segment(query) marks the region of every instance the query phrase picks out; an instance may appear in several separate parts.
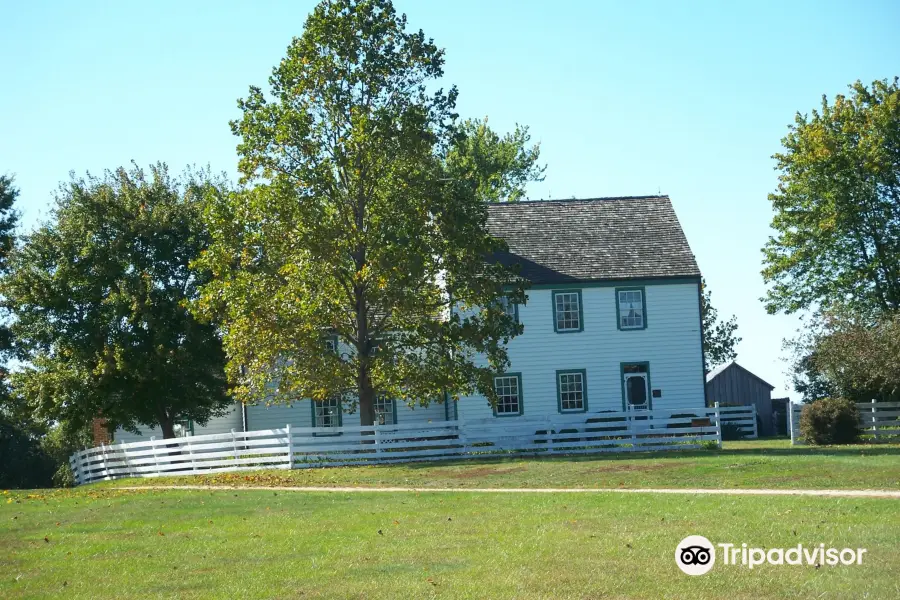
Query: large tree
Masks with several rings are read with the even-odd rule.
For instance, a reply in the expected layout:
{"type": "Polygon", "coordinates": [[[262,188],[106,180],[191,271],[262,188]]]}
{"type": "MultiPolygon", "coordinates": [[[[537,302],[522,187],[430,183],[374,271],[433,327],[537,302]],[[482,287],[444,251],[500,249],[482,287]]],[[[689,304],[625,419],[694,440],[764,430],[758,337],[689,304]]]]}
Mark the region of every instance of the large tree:
{"type": "Polygon", "coordinates": [[[776,233],[764,247],[764,279],[771,286],[765,299],[768,312],[787,312],[846,304],[858,311],[869,313],[893,312],[900,309],[900,89],[898,79],[873,82],[869,87],[857,82],[851,86],[849,96],[837,95],[831,104],[824,96],[820,109],[809,116],[798,113],[788,134],[782,141],[784,151],[775,155],[780,173],[777,192],[769,195],[775,214],[771,225],[776,233]]]}
{"type": "Polygon", "coordinates": [[[40,419],[65,421],[76,429],[100,414],[112,425],[135,431],[141,425],[161,427],[164,437],[173,437],[175,422],[186,418],[202,423],[227,409],[229,402],[224,371],[225,355],[215,326],[197,320],[187,309],[203,281],[189,266],[209,244],[201,217],[202,199],[214,184],[205,172],[182,180],[169,176],[165,165],[155,165],[147,172],[137,167],[108,172],[101,178],[74,179],[61,187],[48,222],[37,228],[10,257],[10,272],[3,284],[3,293],[14,314],[13,333],[26,354],[26,368],[14,376],[14,387],[40,419]]]}
{"type": "MultiPolygon", "coordinates": [[[[0,175],[0,277],[6,273],[8,268],[8,257],[14,245],[15,237],[15,230],[18,220],[18,214],[14,205],[19,193],[12,176],[0,175]]],[[[0,386],[5,386],[5,363],[12,348],[12,337],[6,322],[7,315],[0,313],[0,386]]],[[[4,391],[0,389],[0,395],[4,391]]]]}
{"type": "Polygon", "coordinates": [[[701,308],[704,356],[706,369],[711,370],[724,363],[735,359],[737,355],[736,347],[742,338],[736,335],[738,327],[735,315],[726,320],[719,320],[717,309],[711,303],[711,293],[704,278],[701,283],[701,308]]]}
{"type": "Polygon", "coordinates": [[[271,75],[269,95],[254,86],[239,105],[244,115],[231,126],[239,138],[239,169],[250,188],[234,194],[213,194],[206,214],[215,242],[201,262],[215,277],[205,288],[200,310],[222,316],[230,374],[242,399],[289,402],[304,398],[320,401],[338,395],[358,410],[361,425],[374,423],[374,399],[380,394],[420,404],[477,391],[495,400],[491,375],[509,365],[505,344],[520,329],[499,303],[504,294],[513,302],[523,302],[523,285],[510,270],[488,259],[505,245],[487,233],[485,200],[516,200],[526,180],[540,177],[537,148],[527,148],[527,129],[505,137],[496,136],[483,122],[456,123],[456,89],[438,89],[445,54],[420,31],[408,31],[406,17],[397,14],[389,0],[334,0],[320,3],[271,75]],[[324,351],[329,339],[337,342],[337,352],[324,351]]]}

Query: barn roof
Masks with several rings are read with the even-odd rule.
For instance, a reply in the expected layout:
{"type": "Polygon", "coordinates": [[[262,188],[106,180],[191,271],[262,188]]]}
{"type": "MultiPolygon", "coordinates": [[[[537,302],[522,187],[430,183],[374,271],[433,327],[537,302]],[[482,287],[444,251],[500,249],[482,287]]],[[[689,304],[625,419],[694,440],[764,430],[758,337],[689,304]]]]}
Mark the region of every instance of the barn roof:
{"type": "Polygon", "coordinates": [[[708,383],[729,369],[733,367],[738,369],[744,373],[757,380],[769,387],[769,388],[774,389],[775,387],[740,365],[734,361],[720,365],[720,366],[710,371],[706,376],[706,382],[708,383]]]}
{"type": "Polygon", "coordinates": [[[626,279],[637,279],[681,277],[699,278],[700,271],[668,196],[636,196],[630,197],[535,201],[489,204],[488,209],[488,228],[493,235],[504,238],[510,251],[497,256],[501,263],[520,265],[520,275],[534,284],[548,284],[626,279]]]}

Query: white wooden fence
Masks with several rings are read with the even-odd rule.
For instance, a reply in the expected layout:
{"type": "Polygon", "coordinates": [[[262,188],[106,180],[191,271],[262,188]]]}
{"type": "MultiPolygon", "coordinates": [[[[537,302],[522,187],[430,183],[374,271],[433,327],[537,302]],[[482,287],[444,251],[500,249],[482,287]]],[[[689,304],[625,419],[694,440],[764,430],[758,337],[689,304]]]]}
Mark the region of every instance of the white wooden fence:
{"type": "Polygon", "coordinates": [[[758,439],[758,434],[757,413],[755,405],[747,405],[745,406],[720,406],[719,409],[723,426],[731,424],[737,427],[746,439],[758,439]]]}
{"type": "Polygon", "coordinates": [[[493,455],[537,455],[692,449],[711,443],[721,447],[720,408],[591,413],[537,418],[524,417],[375,426],[311,427],[242,432],[106,445],[76,452],[70,460],[77,484],[128,477],[153,477],[270,468],[284,469],[466,458],[493,455]]]}
{"type": "MultiPolygon", "coordinates": [[[[865,437],[870,436],[876,440],[888,438],[897,438],[900,434],[900,402],[873,402],[856,404],[859,411],[859,423],[861,434],[865,437]]],[[[789,415],[789,428],[791,436],[791,444],[796,445],[805,443],[800,439],[799,425],[802,408],[802,404],[791,404],[789,415]]]]}

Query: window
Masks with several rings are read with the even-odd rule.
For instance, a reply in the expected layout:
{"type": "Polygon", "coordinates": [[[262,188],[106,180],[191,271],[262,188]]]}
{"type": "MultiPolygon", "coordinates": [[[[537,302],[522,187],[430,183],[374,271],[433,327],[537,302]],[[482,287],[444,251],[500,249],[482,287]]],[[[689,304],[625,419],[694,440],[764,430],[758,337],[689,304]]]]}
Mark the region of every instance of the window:
{"type": "Polygon", "coordinates": [[[575,370],[557,371],[557,386],[559,411],[563,413],[568,412],[586,412],[587,406],[586,370],[575,370]]]}
{"type": "Polygon", "coordinates": [[[332,353],[337,353],[338,349],[338,343],[336,335],[330,335],[325,338],[325,346],[328,351],[332,353]]]}
{"type": "Polygon", "coordinates": [[[338,398],[329,398],[322,401],[313,401],[313,427],[341,427],[342,413],[340,402],[338,398]]]}
{"type": "Polygon", "coordinates": [[[502,375],[494,377],[494,388],[498,396],[497,404],[494,410],[495,416],[517,416],[523,414],[522,396],[521,375],[516,373],[502,375]]]}
{"type": "Polygon", "coordinates": [[[181,420],[175,422],[173,426],[173,431],[176,438],[188,437],[194,435],[193,421],[189,420],[181,420]]]}
{"type": "Polygon", "coordinates": [[[500,299],[500,303],[504,311],[515,323],[519,323],[518,308],[518,304],[510,301],[508,297],[504,296],[500,299]]]}
{"type": "Polygon", "coordinates": [[[628,289],[616,289],[618,326],[619,330],[636,329],[642,329],[646,328],[646,314],[644,300],[644,288],[630,288],[628,289]]]}
{"type": "Polygon", "coordinates": [[[552,291],[552,299],[554,318],[554,330],[559,333],[576,332],[583,330],[582,306],[581,291],[579,290],[552,291]]]}
{"type": "Polygon", "coordinates": [[[378,396],[375,401],[375,423],[379,425],[387,425],[396,424],[396,404],[394,399],[384,396],[378,396]]]}

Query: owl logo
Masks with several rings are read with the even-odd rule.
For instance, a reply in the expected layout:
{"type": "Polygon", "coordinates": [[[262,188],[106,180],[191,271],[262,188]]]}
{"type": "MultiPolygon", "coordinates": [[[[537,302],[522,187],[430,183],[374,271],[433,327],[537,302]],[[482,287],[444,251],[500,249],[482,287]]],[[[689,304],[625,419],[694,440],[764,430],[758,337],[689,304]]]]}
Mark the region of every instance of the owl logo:
{"type": "Polygon", "coordinates": [[[676,548],[675,557],[676,564],[685,573],[689,575],[701,575],[707,573],[713,566],[715,562],[715,552],[713,544],[706,537],[695,535],[691,535],[682,540],[676,548]]]}

